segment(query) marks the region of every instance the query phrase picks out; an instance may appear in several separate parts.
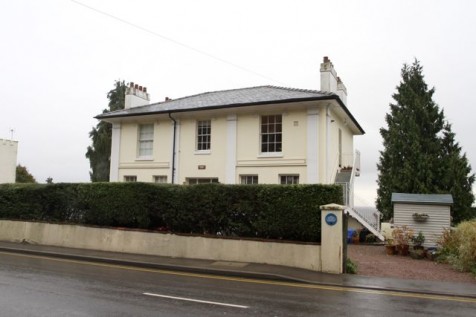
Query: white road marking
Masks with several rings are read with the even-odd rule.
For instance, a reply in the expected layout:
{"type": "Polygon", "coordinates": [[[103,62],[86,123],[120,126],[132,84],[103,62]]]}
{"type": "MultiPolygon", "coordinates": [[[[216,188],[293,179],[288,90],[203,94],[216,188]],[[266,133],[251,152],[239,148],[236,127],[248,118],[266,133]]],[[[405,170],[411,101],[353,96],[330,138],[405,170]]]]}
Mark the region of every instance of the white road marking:
{"type": "Polygon", "coordinates": [[[216,302],[210,301],[206,301],[188,298],[178,297],[165,295],[150,293],[143,293],[143,295],[172,299],[186,301],[201,303],[216,305],[225,306],[230,307],[247,309],[249,306],[238,305],[225,303],[216,302]]]}

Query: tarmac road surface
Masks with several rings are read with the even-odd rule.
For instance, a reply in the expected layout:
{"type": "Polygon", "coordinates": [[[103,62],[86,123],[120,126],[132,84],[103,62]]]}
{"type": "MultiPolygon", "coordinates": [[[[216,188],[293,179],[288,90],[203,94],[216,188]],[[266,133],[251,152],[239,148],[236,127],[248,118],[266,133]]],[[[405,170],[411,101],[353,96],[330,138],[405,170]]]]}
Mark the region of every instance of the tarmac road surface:
{"type": "Polygon", "coordinates": [[[290,282],[252,279],[169,271],[45,257],[32,255],[0,252],[0,316],[297,316],[476,316],[476,298],[471,298],[418,294],[305,284],[290,282]]]}

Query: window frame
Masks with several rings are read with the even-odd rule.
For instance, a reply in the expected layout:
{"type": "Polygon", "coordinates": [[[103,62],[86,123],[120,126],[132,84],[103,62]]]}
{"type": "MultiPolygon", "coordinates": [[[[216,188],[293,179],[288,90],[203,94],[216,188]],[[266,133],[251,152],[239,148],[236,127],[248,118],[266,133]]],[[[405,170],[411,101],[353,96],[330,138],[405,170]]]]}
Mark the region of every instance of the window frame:
{"type": "Polygon", "coordinates": [[[298,174],[280,174],[279,176],[279,180],[281,185],[295,185],[299,184],[300,175],[298,174]],[[289,182],[289,180],[291,177],[293,181],[289,182]],[[283,183],[283,177],[285,181],[283,183]]]}
{"type": "Polygon", "coordinates": [[[153,182],[157,184],[166,184],[168,183],[168,179],[167,175],[153,175],[153,182]],[[160,178],[163,181],[159,181],[160,178]]]}
{"type": "Polygon", "coordinates": [[[186,180],[186,184],[188,185],[207,184],[212,184],[210,183],[218,184],[219,182],[219,178],[217,177],[187,177],[186,180]]]}
{"type": "Polygon", "coordinates": [[[259,143],[260,149],[259,153],[264,156],[269,155],[281,155],[283,143],[282,139],[283,131],[283,114],[271,114],[269,115],[260,115],[260,138],[259,143]]]}
{"type": "Polygon", "coordinates": [[[245,175],[240,175],[240,184],[246,185],[253,184],[258,184],[259,182],[259,178],[257,174],[243,174],[245,175]],[[248,181],[251,179],[251,182],[248,181]]]}
{"type": "Polygon", "coordinates": [[[135,175],[124,175],[123,178],[124,182],[137,182],[137,176],[135,175]]]}
{"type": "Polygon", "coordinates": [[[211,120],[197,120],[196,123],[196,131],[195,146],[195,150],[196,152],[205,153],[209,153],[211,150],[211,133],[212,127],[211,120]]]}
{"type": "Polygon", "coordinates": [[[138,134],[137,141],[138,139],[137,152],[137,157],[138,159],[142,159],[151,160],[153,156],[154,140],[154,135],[155,127],[153,123],[147,123],[143,124],[139,124],[138,127],[138,134]],[[144,135],[143,130],[147,127],[151,127],[151,131],[150,135],[144,135]],[[146,144],[150,144],[150,149],[149,147],[145,147],[146,144]],[[147,151],[147,152],[148,153],[143,153],[143,151],[147,151]],[[150,155],[148,152],[149,151],[150,151],[150,155]]]}

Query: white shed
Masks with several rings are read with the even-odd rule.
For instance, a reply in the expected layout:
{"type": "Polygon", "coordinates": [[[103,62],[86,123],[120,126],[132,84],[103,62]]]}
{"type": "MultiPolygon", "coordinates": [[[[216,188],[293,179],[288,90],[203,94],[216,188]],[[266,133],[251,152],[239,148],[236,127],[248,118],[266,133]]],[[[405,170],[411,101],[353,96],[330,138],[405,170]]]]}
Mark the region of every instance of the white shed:
{"type": "Polygon", "coordinates": [[[392,202],[394,210],[394,222],[395,226],[400,226],[405,225],[412,228],[416,236],[421,231],[425,237],[424,247],[435,247],[439,238],[445,230],[450,228],[451,218],[450,209],[453,204],[453,199],[451,194],[418,194],[396,193],[392,193],[392,202]]]}

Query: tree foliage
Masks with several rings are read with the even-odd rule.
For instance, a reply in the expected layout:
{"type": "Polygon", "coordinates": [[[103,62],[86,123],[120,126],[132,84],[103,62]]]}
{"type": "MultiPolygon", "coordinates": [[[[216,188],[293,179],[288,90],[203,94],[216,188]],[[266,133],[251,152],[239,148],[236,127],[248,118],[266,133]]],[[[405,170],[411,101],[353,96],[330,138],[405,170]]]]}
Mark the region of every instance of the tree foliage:
{"type": "Polygon", "coordinates": [[[402,80],[397,88],[397,92],[392,96],[396,103],[390,104],[390,112],[386,116],[387,128],[381,128],[380,132],[383,139],[384,150],[380,152],[380,158],[377,166],[379,173],[378,177],[377,208],[384,213],[384,219],[389,219],[394,215],[390,197],[393,192],[430,194],[443,193],[449,193],[453,195],[454,203],[453,210],[453,221],[458,222],[471,216],[471,205],[474,200],[472,185],[474,181],[474,176],[465,154],[461,154],[461,148],[455,140],[455,134],[451,131],[451,126],[446,120],[443,112],[433,100],[434,88],[429,89],[424,79],[422,65],[417,60],[411,65],[404,65],[401,72],[402,80]]]}
{"type": "Polygon", "coordinates": [[[16,183],[36,183],[36,180],[33,175],[31,175],[26,167],[21,165],[17,165],[16,170],[16,183]]]}
{"type": "MultiPolygon", "coordinates": [[[[92,182],[109,182],[111,148],[112,126],[109,122],[101,121],[90,131],[89,135],[92,140],[92,145],[87,147],[86,157],[90,162],[90,178],[92,182]]],[[[107,97],[109,100],[108,108],[103,110],[103,113],[119,110],[124,108],[124,101],[126,86],[125,82],[119,80],[115,82],[115,88],[108,92],[107,97]]]]}

